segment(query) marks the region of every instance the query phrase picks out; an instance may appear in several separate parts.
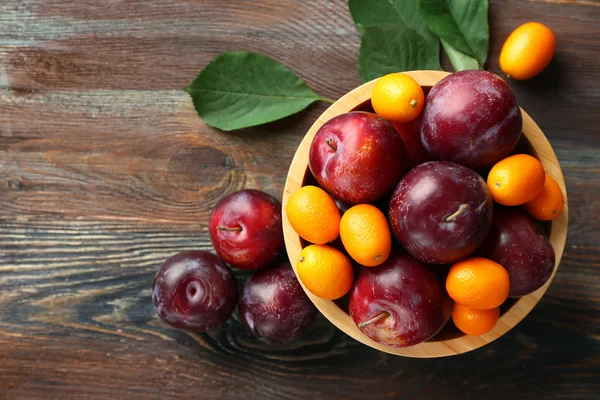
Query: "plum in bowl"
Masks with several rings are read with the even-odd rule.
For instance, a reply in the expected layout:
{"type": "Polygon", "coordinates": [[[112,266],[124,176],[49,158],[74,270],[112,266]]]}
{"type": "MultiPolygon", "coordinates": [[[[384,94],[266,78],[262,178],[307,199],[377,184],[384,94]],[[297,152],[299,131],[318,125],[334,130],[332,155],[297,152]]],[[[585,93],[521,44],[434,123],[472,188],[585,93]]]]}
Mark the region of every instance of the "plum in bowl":
{"type": "MultiPolygon", "coordinates": [[[[517,299],[509,299],[501,309],[501,316],[495,327],[489,332],[481,336],[467,336],[457,331],[450,322],[435,336],[429,340],[409,347],[392,347],[373,341],[362,332],[353,321],[343,301],[335,302],[318,298],[304,288],[310,299],[324,316],[338,328],[353,338],[366,345],[384,352],[407,357],[426,358],[450,356],[464,353],[488,344],[506,333],[522,320],[537,304],[551,283],[560,262],[565,246],[568,222],[568,209],[566,196],[565,205],[561,215],[546,225],[549,240],[554,250],[556,258],[552,275],[544,285],[532,293],[517,299]]],[[[339,115],[353,111],[371,111],[370,95],[376,81],[371,81],[351,91],[339,99],[322,114],[308,131],[298,148],[289,169],[283,195],[283,228],[286,248],[290,261],[294,268],[300,252],[307,244],[293,230],[285,214],[286,205],[291,194],[304,185],[314,183],[309,167],[309,154],[312,141],[319,130],[326,122],[339,115]]],[[[527,152],[540,160],[546,171],[555,178],[562,190],[566,193],[563,175],[553,149],[541,130],[528,114],[521,109],[523,123],[521,138],[514,152],[527,152]]],[[[426,92],[450,73],[441,71],[411,71],[405,73],[417,81],[426,92]]]]}

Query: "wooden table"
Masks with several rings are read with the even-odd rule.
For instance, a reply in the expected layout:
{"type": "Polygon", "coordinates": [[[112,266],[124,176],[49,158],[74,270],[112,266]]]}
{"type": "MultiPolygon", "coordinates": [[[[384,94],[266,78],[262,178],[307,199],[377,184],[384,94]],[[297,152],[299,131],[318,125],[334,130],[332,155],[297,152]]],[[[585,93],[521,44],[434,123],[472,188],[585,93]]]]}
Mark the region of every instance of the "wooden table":
{"type": "Polygon", "coordinates": [[[187,94],[181,91],[215,55],[232,49],[264,53],[296,71],[317,93],[335,99],[361,83],[355,65],[360,39],[344,1],[231,1],[3,0],[0,4],[0,398],[131,398],[268,399],[485,398],[490,399],[597,398],[600,388],[600,202],[600,40],[600,3],[596,0],[492,1],[490,5],[491,48],[487,69],[499,73],[497,57],[504,39],[517,25],[533,19],[548,24],[558,36],[558,51],[552,65],[538,78],[525,82],[510,81],[520,102],[546,133],[560,159],[569,190],[570,228],[566,252],[555,281],[537,308],[510,333],[479,351],[444,359],[412,359],[395,357],[369,349],[341,333],[320,316],[301,341],[279,348],[267,346],[250,337],[236,320],[209,336],[168,329],[156,316],[150,298],[154,272],[166,257],[185,249],[211,249],[206,226],[211,209],[222,195],[244,188],[259,188],[281,198],[286,172],[298,143],[327,104],[317,104],[295,116],[257,128],[227,133],[207,127],[197,115],[187,94]]]}

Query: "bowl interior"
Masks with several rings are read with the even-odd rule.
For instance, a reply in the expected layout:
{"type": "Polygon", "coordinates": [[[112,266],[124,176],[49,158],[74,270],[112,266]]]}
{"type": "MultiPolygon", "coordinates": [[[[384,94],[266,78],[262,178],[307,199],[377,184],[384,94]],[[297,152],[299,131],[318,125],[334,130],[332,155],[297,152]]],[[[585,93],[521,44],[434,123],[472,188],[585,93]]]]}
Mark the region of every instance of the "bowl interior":
{"type": "MultiPolygon", "coordinates": [[[[544,294],[554,277],[561,259],[566,240],[568,217],[568,207],[564,179],[558,162],[550,144],[534,121],[522,109],[523,121],[523,134],[514,152],[531,154],[541,161],[545,169],[557,182],[561,188],[565,197],[565,205],[563,213],[555,220],[544,225],[556,254],[556,262],[552,276],[544,286],[529,295],[516,299],[508,299],[501,308],[501,317],[494,329],[482,336],[466,336],[456,329],[451,321],[434,337],[426,342],[406,348],[396,348],[376,343],[366,336],[356,327],[348,313],[346,297],[334,302],[318,298],[303,287],[309,297],[324,316],[337,327],[353,338],[369,346],[391,354],[422,358],[447,356],[459,354],[478,348],[498,338],[511,329],[530,312],[544,294]]],[[[375,81],[371,81],[351,91],[337,101],[322,114],[309,130],[299,147],[290,166],[283,195],[283,220],[286,249],[295,272],[297,259],[301,250],[307,243],[298,236],[291,227],[285,213],[286,205],[291,194],[302,186],[315,183],[308,167],[308,153],[313,137],[321,126],[330,119],[340,114],[352,111],[371,111],[370,94],[375,81]]],[[[440,71],[412,71],[406,73],[415,79],[427,93],[430,88],[449,73],[440,71]]]]}

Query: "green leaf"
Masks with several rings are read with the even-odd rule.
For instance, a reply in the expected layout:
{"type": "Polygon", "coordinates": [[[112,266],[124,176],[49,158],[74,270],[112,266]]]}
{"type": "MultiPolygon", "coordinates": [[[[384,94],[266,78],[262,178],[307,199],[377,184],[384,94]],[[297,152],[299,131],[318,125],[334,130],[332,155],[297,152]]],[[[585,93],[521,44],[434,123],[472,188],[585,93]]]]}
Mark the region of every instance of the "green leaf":
{"type": "Polygon", "coordinates": [[[365,82],[390,73],[410,70],[431,69],[441,69],[439,62],[439,40],[428,27],[419,12],[418,3],[414,0],[349,0],[349,9],[354,20],[362,34],[362,38],[358,64],[360,77],[365,82]]]}
{"type": "Polygon", "coordinates": [[[249,127],[277,120],[303,110],[310,104],[322,98],[317,95],[297,76],[289,69],[277,62],[265,56],[247,52],[228,52],[214,58],[184,90],[190,94],[197,112],[208,125],[227,131],[249,127]]]}
{"type": "Polygon", "coordinates": [[[358,63],[359,73],[364,83],[390,73],[404,71],[422,69],[440,70],[439,57],[439,47],[430,43],[414,30],[401,25],[383,25],[379,26],[361,26],[362,36],[361,47],[359,52],[358,63]]]}
{"type": "Polygon", "coordinates": [[[459,51],[476,58],[482,67],[487,57],[489,42],[488,9],[488,0],[419,0],[419,6],[421,15],[431,30],[438,36],[459,51]]]}
{"type": "Polygon", "coordinates": [[[360,27],[395,24],[396,25],[403,25],[414,30],[426,40],[433,43],[439,41],[431,31],[421,16],[419,10],[417,0],[349,0],[348,3],[350,12],[356,24],[360,27]]]}
{"type": "Polygon", "coordinates": [[[456,72],[464,70],[473,69],[480,69],[480,65],[476,59],[457,50],[449,44],[444,40],[442,38],[441,42],[444,49],[450,61],[456,72]]]}

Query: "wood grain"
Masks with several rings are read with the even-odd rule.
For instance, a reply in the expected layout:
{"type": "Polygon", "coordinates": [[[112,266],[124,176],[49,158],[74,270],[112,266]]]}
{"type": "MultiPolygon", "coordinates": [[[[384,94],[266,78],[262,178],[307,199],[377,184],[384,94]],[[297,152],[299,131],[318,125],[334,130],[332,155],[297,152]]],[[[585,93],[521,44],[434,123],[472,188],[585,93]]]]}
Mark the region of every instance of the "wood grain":
{"type": "Polygon", "coordinates": [[[261,188],[281,199],[287,169],[304,134],[327,106],[316,103],[304,113],[267,125],[230,134],[208,128],[197,116],[188,97],[180,90],[217,54],[234,49],[264,53],[293,69],[320,95],[335,99],[361,84],[355,64],[361,40],[344,1],[240,0],[231,1],[5,0],[0,3],[0,399],[163,398],[192,397],[207,399],[387,398],[594,399],[600,389],[600,245],[600,161],[597,128],[600,124],[600,46],[597,39],[600,11],[597,2],[490,1],[491,43],[487,69],[499,73],[497,59],[503,40],[517,25],[535,19],[553,28],[559,41],[555,59],[546,72],[528,82],[510,82],[521,104],[544,131],[560,160],[569,195],[570,227],[561,267],[546,295],[529,316],[506,335],[482,349],[449,359],[416,360],[390,356],[366,347],[340,332],[320,316],[300,342],[281,347],[266,346],[247,335],[234,317],[225,328],[206,336],[172,330],[158,321],[150,301],[150,289],[155,270],[171,254],[189,248],[210,249],[206,218],[219,197],[243,187],[261,188]]]}

